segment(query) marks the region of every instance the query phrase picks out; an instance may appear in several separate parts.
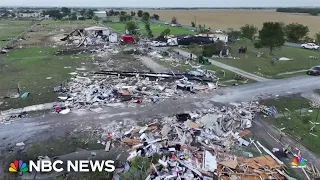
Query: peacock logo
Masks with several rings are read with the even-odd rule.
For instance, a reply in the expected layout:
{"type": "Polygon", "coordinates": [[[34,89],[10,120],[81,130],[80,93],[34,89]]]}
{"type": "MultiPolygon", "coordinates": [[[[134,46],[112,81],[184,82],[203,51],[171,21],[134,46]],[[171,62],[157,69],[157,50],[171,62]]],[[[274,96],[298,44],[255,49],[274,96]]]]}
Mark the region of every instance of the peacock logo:
{"type": "Polygon", "coordinates": [[[293,168],[301,168],[306,167],[306,160],[301,157],[296,156],[292,161],[291,164],[293,168]]]}
{"type": "Polygon", "coordinates": [[[21,160],[14,160],[14,162],[10,164],[9,171],[9,172],[13,173],[22,172],[28,172],[29,169],[28,168],[26,163],[25,163],[21,160]]]}

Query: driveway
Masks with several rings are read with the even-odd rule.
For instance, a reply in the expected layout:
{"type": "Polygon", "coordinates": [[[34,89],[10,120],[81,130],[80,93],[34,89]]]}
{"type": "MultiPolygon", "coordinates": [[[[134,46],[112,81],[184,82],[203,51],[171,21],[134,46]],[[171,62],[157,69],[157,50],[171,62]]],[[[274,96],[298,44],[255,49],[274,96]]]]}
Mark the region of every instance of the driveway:
{"type": "MultiPolygon", "coordinates": [[[[271,79],[264,78],[259,76],[242,70],[225,64],[214,60],[213,59],[209,59],[210,63],[216,66],[230,71],[240,75],[247,78],[260,82],[262,82],[270,80],[271,79]]],[[[186,57],[190,57],[191,52],[190,54],[189,52],[179,49],[174,49],[174,51],[179,52],[179,54],[186,57]]],[[[191,55],[196,58],[198,57],[194,54],[191,55]]]]}

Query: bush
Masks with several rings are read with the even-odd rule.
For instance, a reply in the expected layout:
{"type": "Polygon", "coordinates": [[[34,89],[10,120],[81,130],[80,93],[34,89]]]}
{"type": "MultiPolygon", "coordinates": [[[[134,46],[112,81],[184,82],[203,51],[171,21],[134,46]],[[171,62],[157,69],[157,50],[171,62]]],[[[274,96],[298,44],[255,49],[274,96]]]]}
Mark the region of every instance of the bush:
{"type": "Polygon", "coordinates": [[[254,43],[254,47],[258,49],[263,47],[261,42],[259,41],[258,41],[254,43]]]}
{"type": "Polygon", "coordinates": [[[301,119],[303,124],[308,124],[309,122],[309,120],[310,122],[312,118],[310,117],[312,116],[305,116],[301,117],[303,119],[301,119]]]}
{"type": "Polygon", "coordinates": [[[84,17],[79,17],[78,20],[86,20],[86,18],[84,17]]]}
{"type": "Polygon", "coordinates": [[[112,23],[112,20],[103,20],[102,23],[112,23]]]}

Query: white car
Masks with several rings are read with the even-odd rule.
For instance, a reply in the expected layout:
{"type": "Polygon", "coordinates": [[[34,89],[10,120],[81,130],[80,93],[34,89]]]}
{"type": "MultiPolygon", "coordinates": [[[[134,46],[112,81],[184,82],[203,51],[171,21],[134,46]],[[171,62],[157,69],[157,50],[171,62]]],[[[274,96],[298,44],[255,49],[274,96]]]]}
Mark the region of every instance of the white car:
{"type": "Polygon", "coordinates": [[[307,44],[302,44],[301,47],[305,49],[318,50],[319,50],[319,45],[317,45],[313,43],[305,43],[307,44]]]}

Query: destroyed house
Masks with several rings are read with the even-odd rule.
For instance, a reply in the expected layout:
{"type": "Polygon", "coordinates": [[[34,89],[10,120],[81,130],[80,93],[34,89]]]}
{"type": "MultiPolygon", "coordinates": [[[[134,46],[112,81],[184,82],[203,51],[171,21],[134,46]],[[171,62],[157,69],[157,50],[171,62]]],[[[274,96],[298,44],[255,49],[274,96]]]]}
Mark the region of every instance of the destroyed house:
{"type": "Polygon", "coordinates": [[[213,38],[206,37],[196,36],[182,36],[184,37],[178,36],[177,39],[179,45],[183,45],[198,44],[211,44],[215,42],[211,39],[213,38]]]}

